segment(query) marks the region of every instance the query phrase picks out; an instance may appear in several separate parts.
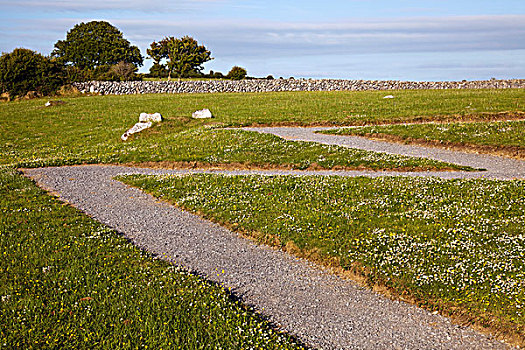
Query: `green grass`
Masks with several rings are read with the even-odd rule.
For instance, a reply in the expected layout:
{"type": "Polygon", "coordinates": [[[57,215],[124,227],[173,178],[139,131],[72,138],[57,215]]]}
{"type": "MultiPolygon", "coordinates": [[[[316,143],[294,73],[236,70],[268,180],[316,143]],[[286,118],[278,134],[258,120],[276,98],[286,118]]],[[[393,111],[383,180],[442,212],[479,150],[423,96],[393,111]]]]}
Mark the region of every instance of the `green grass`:
{"type": "Polygon", "coordinates": [[[322,145],[310,142],[302,142],[286,141],[273,135],[234,130],[210,129],[199,128],[172,134],[166,133],[154,139],[142,138],[135,142],[119,143],[115,146],[98,144],[94,149],[73,142],[66,144],[64,138],[60,142],[60,146],[56,146],[51,149],[42,147],[26,149],[27,153],[11,153],[12,147],[6,147],[2,160],[8,164],[15,164],[20,167],[31,167],[51,165],[77,164],[82,162],[97,163],[133,163],[170,161],[171,162],[197,162],[205,164],[224,164],[239,163],[254,166],[290,167],[297,169],[304,169],[313,166],[329,169],[334,167],[355,168],[364,168],[376,170],[387,169],[407,169],[412,170],[449,169],[472,170],[472,168],[427,159],[385,154],[336,146],[322,145]]]}
{"type": "MultiPolygon", "coordinates": [[[[190,340],[189,348],[224,347],[294,348],[288,337],[277,334],[242,305],[232,301],[227,293],[175,267],[141,252],[116,234],[77,211],[46,195],[31,182],[10,169],[2,169],[0,175],[0,347],[15,348],[105,348],[124,347],[175,348],[190,340]]],[[[224,126],[236,126],[258,124],[345,125],[387,122],[441,119],[451,114],[460,116],[474,114],[524,111],[525,90],[435,90],[431,91],[396,91],[394,100],[382,100],[386,92],[323,92],[297,93],[144,95],[62,98],[67,104],[45,108],[43,99],[0,104],[0,165],[28,167],[86,163],[113,163],[163,161],[187,161],[209,163],[240,163],[264,166],[270,165],[303,168],[317,164],[322,167],[416,168],[447,166],[423,161],[410,162],[398,157],[380,157],[371,153],[310,144],[287,142],[270,135],[207,128],[208,123],[224,126]],[[124,143],[119,136],[136,122],[141,112],[161,112],[166,121],[124,143]],[[213,121],[191,120],[191,112],[209,107],[216,117],[213,121]]],[[[328,214],[304,203],[297,207],[302,216],[321,215],[319,222],[326,222],[328,214]]],[[[371,258],[363,249],[358,255],[339,256],[342,265],[371,258]]],[[[276,184],[275,193],[297,189],[290,197],[301,195],[301,187],[286,182],[276,184]]],[[[333,241],[334,250],[347,248],[348,240],[342,235],[333,241]]],[[[380,265],[371,276],[386,279],[391,269],[387,264],[383,275],[380,265]]],[[[327,236],[332,227],[320,227],[311,238],[327,236]]],[[[357,217],[347,224],[366,226],[368,217],[357,217]]],[[[375,238],[386,251],[388,240],[370,234],[368,244],[375,238]]],[[[297,222],[283,216],[275,224],[287,219],[289,229],[297,222]]],[[[513,214],[502,211],[501,220],[514,218],[513,214]]],[[[506,247],[513,242],[510,238],[502,243],[506,247]]],[[[516,308],[522,293],[511,306],[516,308]]],[[[425,260],[414,252],[413,259],[425,260]]],[[[314,223],[302,230],[317,228],[314,223]]],[[[503,318],[513,314],[512,308],[503,318]]]]}
{"type": "Polygon", "coordinates": [[[300,347],[286,335],[277,333],[250,310],[233,300],[227,291],[166,262],[153,257],[135,247],[124,238],[73,208],[60,202],[35,186],[32,182],[12,170],[3,169],[0,175],[0,348],[17,349],[47,348],[102,349],[146,348],[155,349],[235,349],[248,348],[295,349],[300,347]]]}
{"type": "MultiPolygon", "coordinates": [[[[456,169],[468,169],[435,161],[388,155],[333,146],[325,146],[313,143],[286,141],[272,135],[263,135],[252,132],[212,129],[205,129],[206,121],[190,119],[191,111],[207,106],[212,100],[217,106],[216,110],[212,109],[217,116],[213,123],[239,124],[247,104],[251,107],[258,108],[262,98],[272,103],[288,98],[296,107],[313,99],[297,101],[307,97],[316,97],[319,103],[333,103],[339,99],[339,94],[297,94],[260,94],[177,95],[110,96],[67,99],[67,104],[45,108],[42,100],[9,103],[0,105],[3,121],[0,125],[0,164],[27,167],[88,163],[114,163],[170,161],[174,162],[239,163],[262,166],[305,168],[315,164],[324,168],[341,167],[352,168],[417,170],[441,168],[456,169]],[[126,142],[120,141],[120,135],[136,122],[141,111],[158,111],[164,115],[165,121],[126,142]],[[229,113],[237,118],[237,123],[227,119],[229,113]],[[221,108],[230,108],[229,112],[221,112],[221,108]]],[[[278,116],[276,111],[268,110],[260,113],[272,113],[268,120],[278,116]]]]}
{"type": "Polygon", "coordinates": [[[325,131],[325,133],[344,135],[365,135],[384,134],[397,136],[403,139],[417,139],[442,141],[460,144],[465,144],[485,146],[505,146],[525,148],[525,121],[499,121],[501,122],[481,123],[477,122],[473,123],[420,124],[404,125],[369,126],[354,128],[345,128],[325,131]]]}
{"type": "Polygon", "coordinates": [[[525,238],[524,234],[525,212],[525,181],[445,180],[433,178],[376,178],[233,176],[207,175],[181,176],[136,176],[118,177],[123,181],[185,208],[253,234],[264,242],[278,242],[281,247],[298,247],[305,256],[313,256],[325,261],[337,261],[340,267],[350,270],[357,265],[368,271],[368,282],[382,284],[394,289],[399,294],[406,294],[430,308],[443,308],[444,312],[466,314],[469,319],[517,334],[522,340],[525,329],[525,238]]]}

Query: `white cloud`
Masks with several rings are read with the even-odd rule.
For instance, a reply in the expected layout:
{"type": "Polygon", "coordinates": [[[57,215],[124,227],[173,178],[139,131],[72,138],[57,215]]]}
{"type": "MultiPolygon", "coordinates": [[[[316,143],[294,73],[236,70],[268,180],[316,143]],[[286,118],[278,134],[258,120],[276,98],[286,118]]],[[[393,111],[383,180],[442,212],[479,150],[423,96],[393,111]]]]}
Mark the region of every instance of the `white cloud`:
{"type": "Polygon", "coordinates": [[[79,1],[69,0],[52,0],[48,1],[34,0],[24,0],[10,1],[0,0],[0,7],[7,9],[31,9],[31,11],[42,11],[46,12],[67,11],[77,12],[109,10],[128,11],[143,11],[151,13],[162,13],[166,11],[183,10],[193,10],[201,8],[210,4],[223,2],[226,0],[178,0],[174,1],[164,0],[151,0],[147,1],[141,0],[92,0],[88,1],[84,0],[79,1]]]}
{"type": "MultiPolygon", "coordinates": [[[[95,20],[106,20],[117,26],[132,43],[139,46],[144,54],[150,43],[168,36],[191,35],[211,50],[215,60],[206,65],[207,69],[226,71],[234,64],[245,65],[251,75],[266,75],[301,76],[300,72],[312,72],[311,76],[328,76],[343,77],[348,70],[354,71],[356,66],[364,66],[373,58],[374,62],[366,72],[368,78],[379,64],[399,70],[400,77],[392,73],[391,78],[400,78],[407,75],[409,71],[424,75],[432,71],[438,79],[444,71],[461,72],[461,77],[472,78],[464,72],[472,71],[480,77],[503,76],[506,71],[511,76],[524,75],[524,59],[511,53],[525,52],[525,15],[503,15],[497,16],[429,17],[386,19],[356,19],[334,22],[281,22],[246,20],[203,20],[197,27],[194,21],[165,19],[164,15],[155,20],[147,19],[99,18],[95,20]],[[461,57],[460,61],[447,59],[450,57],[461,57]],[[394,60],[405,60],[407,67],[403,68],[403,63],[394,60]],[[491,63],[485,63],[484,57],[491,59],[491,63]],[[330,73],[322,72],[330,68],[330,73]]],[[[0,25],[0,50],[9,51],[18,46],[28,47],[48,54],[57,40],[64,38],[67,31],[76,23],[96,19],[79,16],[54,19],[20,20],[12,19],[4,20],[0,25]]],[[[387,77],[386,68],[376,68],[379,76],[387,77]]]]}
{"type": "MultiPolygon", "coordinates": [[[[495,50],[506,50],[525,49],[525,15],[507,15],[505,16],[485,16],[418,18],[348,21],[317,23],[274,22],[266,21],[204,21],[197,26],[191,21],[156,20],[153,22],[149,19],[107,19],[121,30],[126,38],[145,49],[151,42],[169,36],[191,35],[212,48],[216,54],[231,56],[245,56],[274,55],[284,56],[295,55],[337,54],[448,51],[495,50]]],[[[63,19],[44,19],[29,21],[23,20],[0,24],[0,30],[8,32],[16,40],[17,33],[45,33],[47,38],[52,32],[57,32],[55,41],[64,37],[66,32],[76,23],[89,20],[84,18],[65,18],[63,19]]]]}
{"type": "Polygon", "coordinates": [[[436,18],[412,18],[389,20],[366,20],[331,23],[302,23],[257,21],[243,22],[213,21],[205,22],[196,27],[190,22],[157,21],[154,27],[148,26],[146,20],[115,20],[116,24],[125,29],[130,37],[135,33],[140,33],[140,39],[152,41],[167,36],[193,35],[213,46],[223,55],[290,55],[372,53],[484,50],[504,50],[525,49],[525,15],[509,15],[505,16],[440,17],[436,18]]]}

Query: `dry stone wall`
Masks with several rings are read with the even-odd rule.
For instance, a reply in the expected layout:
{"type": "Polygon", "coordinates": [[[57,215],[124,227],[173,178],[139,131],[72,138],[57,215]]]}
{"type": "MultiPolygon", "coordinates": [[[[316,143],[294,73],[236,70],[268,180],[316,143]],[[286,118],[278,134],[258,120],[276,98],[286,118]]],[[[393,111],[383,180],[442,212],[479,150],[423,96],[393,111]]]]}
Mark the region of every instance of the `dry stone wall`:
{"type": "Polygon", "coordinates": [[[440,89],[493,89],[516,88],[525,88],[525,79],[473,81],[445,82],[386,81],[348,80],[323,79],[319,80],[305,79],[277,79],[271,80],[256,79],[239,81],[223,80],[193,81],[141,81],[119,82],[103,82],[97,81],[74,83],[73,86],[83,93],[110,94],[121,95],[132,94],[177,93],[257,92],[302,91],[343,91],[386,90],[440,89]]]}

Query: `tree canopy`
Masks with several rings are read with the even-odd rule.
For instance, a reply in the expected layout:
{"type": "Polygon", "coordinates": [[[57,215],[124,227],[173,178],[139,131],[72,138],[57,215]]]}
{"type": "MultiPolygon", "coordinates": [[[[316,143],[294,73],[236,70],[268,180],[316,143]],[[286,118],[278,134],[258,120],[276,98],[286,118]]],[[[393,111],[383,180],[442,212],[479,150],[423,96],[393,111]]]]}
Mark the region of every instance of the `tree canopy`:
{"type": "Polygon", "coordinates": [[[160,71],[163,64],[159,63],[164,59],[167,59],[167,69],[169,74],[173,74],[178,77],[187,77],[199,72],[203,69],[202,64],[212,59],[210,51],[203,45],[199,45],[197,41],[191,37],[186,36],[181,38],[167,37],[160,41],[151,43],[150,47],[146,52],[154,61],[155,72],[160,71]]]}
{"type": "Polygon", "coordinates": [[[34,91],[39,95],[45,95],[56,91],[60,86],[66,82],[65,74],[62,66],[42,55],[29,49],[18,48],[9,53],[5,53],[0,56],[0,93],[8,92],[11,97],[22,96],[30,91],[34,91]]]}
{"type": "Polygon", "coordinates": [[[56,57],[59,62],[72,65],[81,69],[94,69],[103,66],[108,66],[115,65],[120,62],[130,63],[136,66],[142,66],[143,58],[138,47],[131,45],[129,41],[125,39],[119,29],[107,22],[103,21],[93,21],[86,23],[81,23],[76,25],[68,32],[65,40],[60,40],[55,43],[52,55],[56,57]]]}

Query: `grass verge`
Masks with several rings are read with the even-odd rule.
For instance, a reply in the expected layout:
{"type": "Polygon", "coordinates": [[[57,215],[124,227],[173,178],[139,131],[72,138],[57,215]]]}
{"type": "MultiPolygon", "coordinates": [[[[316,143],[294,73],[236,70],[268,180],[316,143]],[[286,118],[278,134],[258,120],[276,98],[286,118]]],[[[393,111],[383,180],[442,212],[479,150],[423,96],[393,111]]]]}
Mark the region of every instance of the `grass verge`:
{"type": "Polygon", "coordinates": [[[188,176],[151,176],[137,175],[118,178],[128,184],[139,187],[156,196],[253,236],[261,241],[279,246],[296,254],[362,275],[369,284],[382,286],[395,294],[430,309],[461,318],[464,322],[489,328],[510,342],[525,345],[525,242],[524,229],[525,185],[524,181],[445,180],[433,178],[377,178],[226,176],[205,174],[188,176]]]}
{"type": "Polygon", "coordinates": [[[296,349],[301,347],[290,337],[272,330],[269,325],[253,312],[232,298],[230,294],[221,288],[140,250],[113,231],[50,196],[13,170],[3,169],[0,174],[0,346],[8,349],[59,348],[90,349],[94,348],[213,349],[269,348],[274,349],[296,349]]]}
{"type": "Polygon", "coordinates": [[[323,133],[339,135],[355,135],[400,142],[414,143],[426,145],[446,147],[454,147],[458,149],[478,151],[486,153],[493,153],[525,159],[525,120],[513,121],[459,123],[395,125],[369,126],[354,128],[345,128],[323,131],[323,133]]]}
{"type": "Polygon", "coordinates": [[[164,126],[160,126],[151,132],[160,134],[151,138],[142,137],[132,142],[119,142],[114,144],[102,142],[92,147],[78,139],[68,138],[68,135],[57,136],[56,144],[47,147],[43,145],[38,146],[30,140],[27,147],[13,143],[0,148],[0,164],[13,164],[19,167],[30,167],[53,166],[89,163],[108,163],[165,164],[199,164],[203,166],[237,164],[248,167],[298,169],[358,169],[414,171],[419,170],[473,170],[472,168],[428,159],[400,156],[335,146],[323,145],[311,142],[303,142],[287,141],[273,135],[237,130],[211,129],[199,128],[172,133],[162,130],[164,126]]]}

